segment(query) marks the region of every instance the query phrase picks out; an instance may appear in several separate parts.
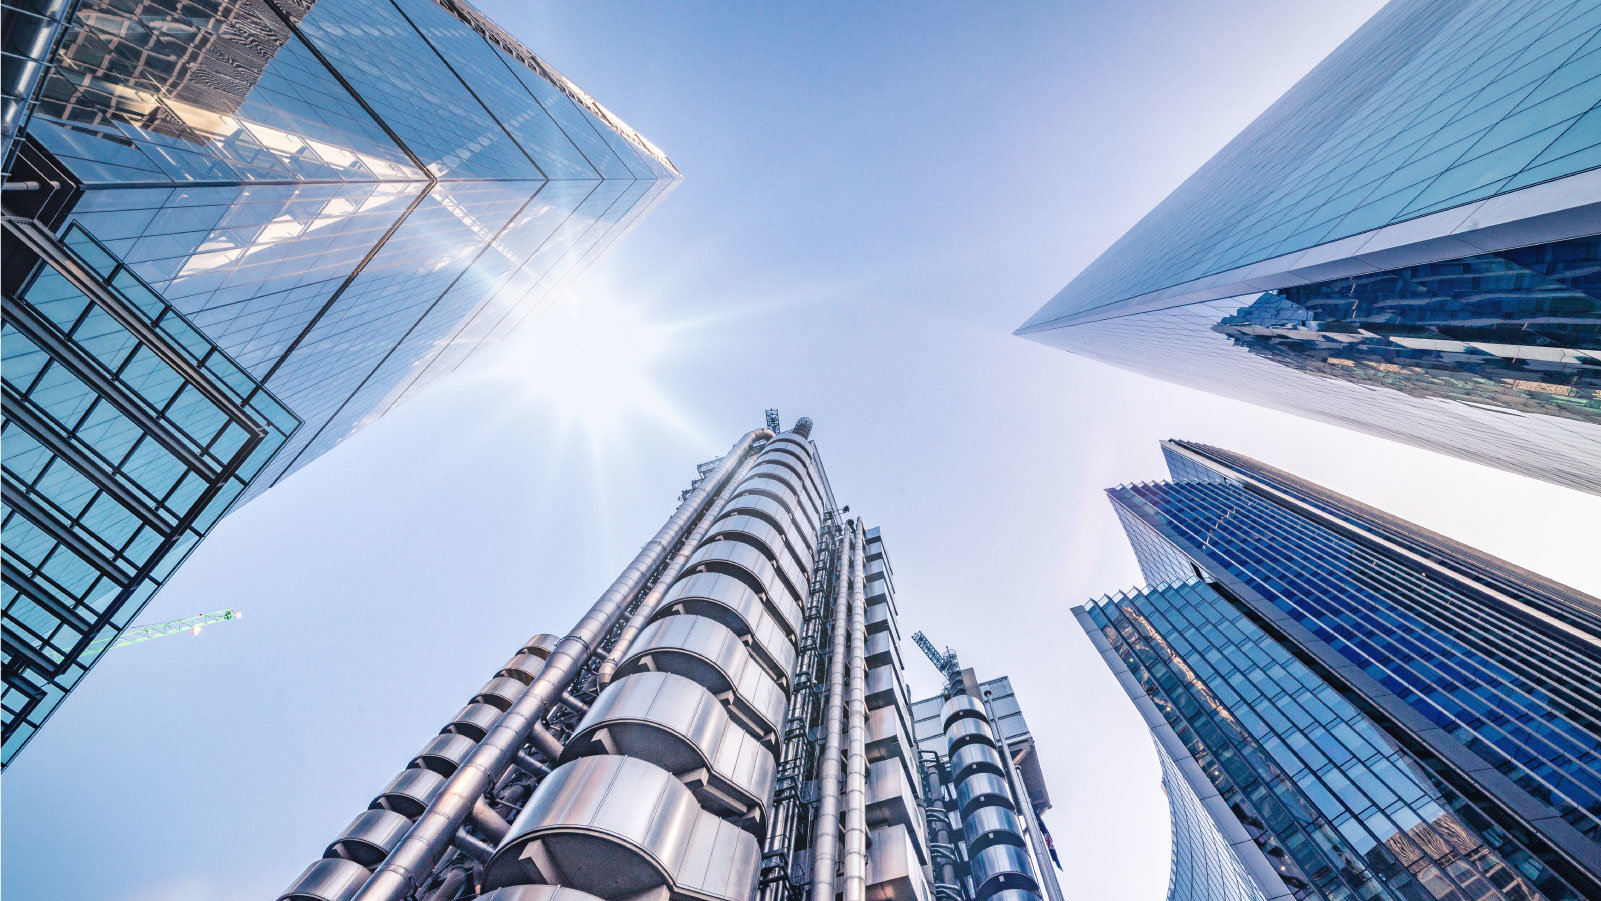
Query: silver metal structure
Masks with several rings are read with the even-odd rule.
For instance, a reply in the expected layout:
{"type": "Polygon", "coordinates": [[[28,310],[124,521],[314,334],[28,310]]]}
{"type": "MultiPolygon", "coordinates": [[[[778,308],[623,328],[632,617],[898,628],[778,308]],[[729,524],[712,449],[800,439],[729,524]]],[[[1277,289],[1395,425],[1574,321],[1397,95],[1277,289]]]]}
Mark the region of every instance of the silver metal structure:
{"type": "Polygon", "coordinates": [[[280,897],[280,901],[966,901],[1030,901],[1027,860],[1004,771],[982,715],[952,721],[956,755],[929,768],[911,741],[891,572],[880,536],[837,504],[811,435],[811,420],[800,419],[789,432],[754,429],[717,462],[702,465],[674,514],[567,635],[537,635],[523,644],[280,897]]]}

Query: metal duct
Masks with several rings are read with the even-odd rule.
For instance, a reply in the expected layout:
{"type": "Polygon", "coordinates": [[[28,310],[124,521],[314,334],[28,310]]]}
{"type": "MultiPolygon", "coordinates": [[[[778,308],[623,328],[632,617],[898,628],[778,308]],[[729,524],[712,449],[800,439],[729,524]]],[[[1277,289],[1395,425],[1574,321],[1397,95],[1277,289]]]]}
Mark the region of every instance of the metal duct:
{"type": "Polygon", "coordinates": [[[602,755],[579,758],[556,769],[538,788],[485,869],[481,887],[495,889],[532,883],[562,885],[605,898],[666,899],[673,897],[689,901],[746,901],[756,878],[760,855],[754,836],[701,809],[693,795],[678,779],[654,764],[633,757],[602,755]]]}
{"type": "Polygon", "coordinates": [[[1022,822],[1014,811],[1022,809],[1007,777],[1009,761],[1005,752],[1000,749],[987,703],[961,693],[950,698],[941,710],[949,759],[956,785],[956,799],[971,862],[975,898],[979,901],[1010,892],[1037,893],[1039,886],[1026,848],[1022,822]]]}
{"type": "Polygon", "coordinates": [[[845,805],[845,840],[843,901],[866,901],[867,841],[866,814],[866,742],[867,710],[865,700],[865,607],[863,538],[859,519],[852,522],[852,570],[850,596],[849,636],[850,640],[847,701],[847,747],[845,805]]]}
{"type": "Polygon", "coordinates": [[[765,810],[777,766],[771,753],[731,719],[722,704],[704,686],[686,677],[664,672],[638,672],[619,678],[602,693],[567,745],[562,762],[593,755],[620,755],[649,762],[677,776],[688,787],[702,808],[758,835],[764,834],[765,810]]]}
{"type": "Polygon", "coordinates": [[[777,683],[759,665],[736,634],[717,621],[702,616],[671,616],[654,621],[639,634],[630,653],[623,658],[618,671],[620,677],[639,672],[666,672],[692,679],[719,698],[737,723],[772,752],[776,751],[787,705],[787,697],[777,683]]]}
{"type": "Polygon", "coordinates": [[[638,605],[597,671],[598,683],[603,687],[611,682],[620,661],[644,627],[650,621],[668,590],[684,569],[690,557],[715,522],[718,515],[732,497],[736,487],[755,463],[756,455],[746,454],[733,474],[708,508],[708,515],[702,516],[642,601],[638,605]]]}
{"type": "Polygon", "coordinates": [[[831,652],[828,669],[829,689],[825,712],[824,745],[819,783],[819,806],[813,837],[813,871],[811,901],[834,901],[840,824],[841,750],[845,702],[845,679],[847,666],[849,611],[849,553],[856,540],[856,531],[852,530],[842,537],[835,594],[831,652]]]}
{"type": "Polygon", "coordinates": [[[796,648],[775,617],[770,614],[759,596],[741,581],[723,573],[701,572],[681,579],[672,587],[658,612],[658,620],[680,615],[702,617],[722,624],[741,638],[751,640],[747,648],[765,672],[783,687],[787,687],[796,657],[796,648]]]}
{"type": "Polygon", "coordinates": [[[355,896],[360,901],[398,901],[419,891],[470,815],[476,802],[500,779],[533,736],[544,716],[581,671],[603,637],[608,634],[640,592],[643,582],[663,567],[674,547],[683,542],[697,522],[709,515],[713,496],[735,481],[731,478],[745,463],[755,441],[774,438],[773,432],[759,428],[744,435],[689,495],[572,630],[556,646],[537,675],[493,725],[462,765],[430,793],[430,798],[409,832],[355,896]]]}

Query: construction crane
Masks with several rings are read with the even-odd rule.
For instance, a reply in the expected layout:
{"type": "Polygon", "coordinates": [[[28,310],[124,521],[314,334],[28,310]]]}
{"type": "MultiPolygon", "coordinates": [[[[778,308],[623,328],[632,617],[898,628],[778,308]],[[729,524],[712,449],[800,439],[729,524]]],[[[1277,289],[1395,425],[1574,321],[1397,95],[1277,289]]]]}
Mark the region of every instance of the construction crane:
{"type": "Polygon", "coordinates": [[[946,680],[945,694],[950,697],[962,691],[961,667],[956,652],[947,646],[942,654],[933,644],[922,631],[916,631],[912,637],[913,641],[924,653],[946,680]]]}
{"type": "Polygon", "coordinates": [[[97,639],[88,646],[87,653],[93,655],[104,649],[114,649],[183,632],[198,636],[204,626],[242,618],[242,612],[231,608],[209,613],[199,614],[179,620],[131,627],[116,636],[108,636],[97,639]]]}

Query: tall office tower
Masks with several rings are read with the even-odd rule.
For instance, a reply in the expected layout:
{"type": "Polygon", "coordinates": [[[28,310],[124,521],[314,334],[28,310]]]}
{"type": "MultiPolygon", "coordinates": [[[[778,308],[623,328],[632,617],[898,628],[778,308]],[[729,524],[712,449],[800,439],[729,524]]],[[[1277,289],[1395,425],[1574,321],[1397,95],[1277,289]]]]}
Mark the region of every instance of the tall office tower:
{"type": "Polygon", "coordinates": [[[1150,587],[1100,599],[1074,612],[1242,862],[1268,898],[1583,899],[1601,897],[1601,602],[1273,468],[1217,448],[1177,441],[1164,443],[1173,481],[1119,487],[1109,492],[1150,587]]]}
{"type": "Polygon", "coordinates": [[[961,692],[944,704],[938,792],[925,794],[929,767],[910,737],[910,707],[902,680],[893,571],[880,536],[837,504],[805,418],[780,435],[774,413],[769,428],[749,432],[722,459],[706,464],[676,511],[567,636],[535,635],[517,651],[292,884],[280,901],[393,901],[650,899],[692,901],[1042,901],[1017,811],[1018,784],[997,750],[993,717],[983,701],[961,692]]]}
{"type": "Polygon", "coordinates": [[[4,766],[224,512],[296,471],[541,308],[660,199],[680,178],[665,156],[493,23],[459,0],[5,0],[4,386],[4,766]]]}
{"type": "Polygon", "coordinates": [[[1028,320],[1018,334],[1122,368],[1601,494],[1601,177],[1601,8],[1596,0],[1393,0],[1028,320]]]}

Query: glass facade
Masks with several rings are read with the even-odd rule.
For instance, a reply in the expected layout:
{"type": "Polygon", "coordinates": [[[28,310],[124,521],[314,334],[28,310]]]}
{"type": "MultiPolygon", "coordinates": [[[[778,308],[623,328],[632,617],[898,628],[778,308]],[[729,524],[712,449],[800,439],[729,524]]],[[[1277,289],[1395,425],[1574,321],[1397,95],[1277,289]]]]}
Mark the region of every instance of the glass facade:
{"type": "Polygon", "coordinates": [[[1601,308],[1594,291],[1598,241],[1593,202],[1601,186],[1601,2],[1395,0],[1358,31],[1024,324],[1019,334],[1121,367],[1574,487],[1601,493],[1601,308]]]}
{"type": "Polygon", "coordinates": [[[1158,741],[1156,747],[1162,770],[1162,785],[1169,802],[1172,838],[1168,901],[1264,901],[1265,896],[1246,871],[1172,757],[1158,741]]]}
{"type": "Polygon", "coordinates": [[[61,22],[7,11],[8,21],[30,24],[29,52],[54,45],[49,64],[6,86],[6,175],[33,189],[7,191],[5,466],[5,761],[9,760],[92,660],[73,658],[95,630],[124,627],[193,542],[150,545],[152,531],[200,536],[220,514],[290,475],[542,308],[675,186],[680,176],[661,152],[481,14],[451,0],[81,0],[61,22]],[[134,428],[161,435],[168,409],[147,397],[116,394],[123,362],[101,357],[113,340],[101,322],[116,302],[147,314],[156,341],[163,328],[186,329],[170,354],[199,354],[194,363],[264,435],[251,439],[251,456],[222,479],[207,452],[231,461],[238,437],[191,434],[172,439],[200,456],[178,458],[193,476],[171,500],[158,491],[137,535],[72,505],[44,514],[70,467],[84,484],[140,478],[123,470],[127,448],[93,447],[101,457],[56,453],[47,468],[21,436],[40,422],[60,430],[59,441],[107,442],[115,428],[99,419],[125,401],[147,414],[134,428]],[[60,549],[42,556],[34,530],[53,516],[55,541],[80,532],[103,554],[100,582],[51,582],[22,563],[66,565],[60,549]],[[193,500],[193,478],[220,486],[194,527],[175,525],[193,500]],[[12,598],[29,598],[65,626],[34,625],[12,598]],[[84,296],[81,324],[68,321],[65,283],[84,296]],[[24,378],[24,362],[39,352],[51,364],[24,378]],[[137,575],[151,552],[156,575],[137,575]],[[39,333],[23,333],[31,309],[39,333]],[[12,244],[29,248],[14,265],[12,244]]]}
{"type": "Polygon", "coordinates": [[[1235,453],[1184,442],[1166,442],[1173,482],[1122,486],[1109,492],[1150,584],[1167,587],[1101,600],[1086,612],[1149,692],[1215,782],[1225,770],[1241,797],[1275,798],[1284,809],[1251,807],[1242,823],[1300,823],[1297,839],[1273,825],[1276,853],[1297,862],[1286,884],[1313,897],[1594,897],[1601,884],[1601,619],[1601,602],[1235,453]],[[1413,847],[1460,853],[1431,863],[1401,853],[1413,847]],[[1420,821],[1434,829],[1431,845],[1416,834],[1420,821]],[[1297,775],[1301,764],[1319,777],[1318,786],[1297,775]],[[1363,895],[1369,884],[1385,886],[1390,895],[1363,895]],[[1318,724],[1329,731],[1328,743],[1307,730],[1318,724]],[[1436,891],[1449,883],[1460,895],[1436,891]],[[1363,800],[1384,812],[1376,819],[1363,800]]]}
{"type": "Polygon", "coordinates": [[[7,285],[4,296],[3,357],[0,366],[6,412],[0,428],[4,482],[3,523],[4,685],[5,757],[7,761],[26,743],[97,658],[300,425],[299,418],[77,224],[69,226],[58,243],[46,231],[5,222],[7,285]],[[14,286],[9,279],[13,268],[22,273],[14,286]]]}
{"type": "Polygon", "coordinates": [[[1284,884],[1301,899],[1517,899],[1585,897],[1556,879],[1524,848],[1441,783],[1348,700],[1205,583],[1194,580],[1101,598],[1085,609],[1101,635],[1117,652],[1226,802],[1228,809],[1277,868],[1284,884]]]}

